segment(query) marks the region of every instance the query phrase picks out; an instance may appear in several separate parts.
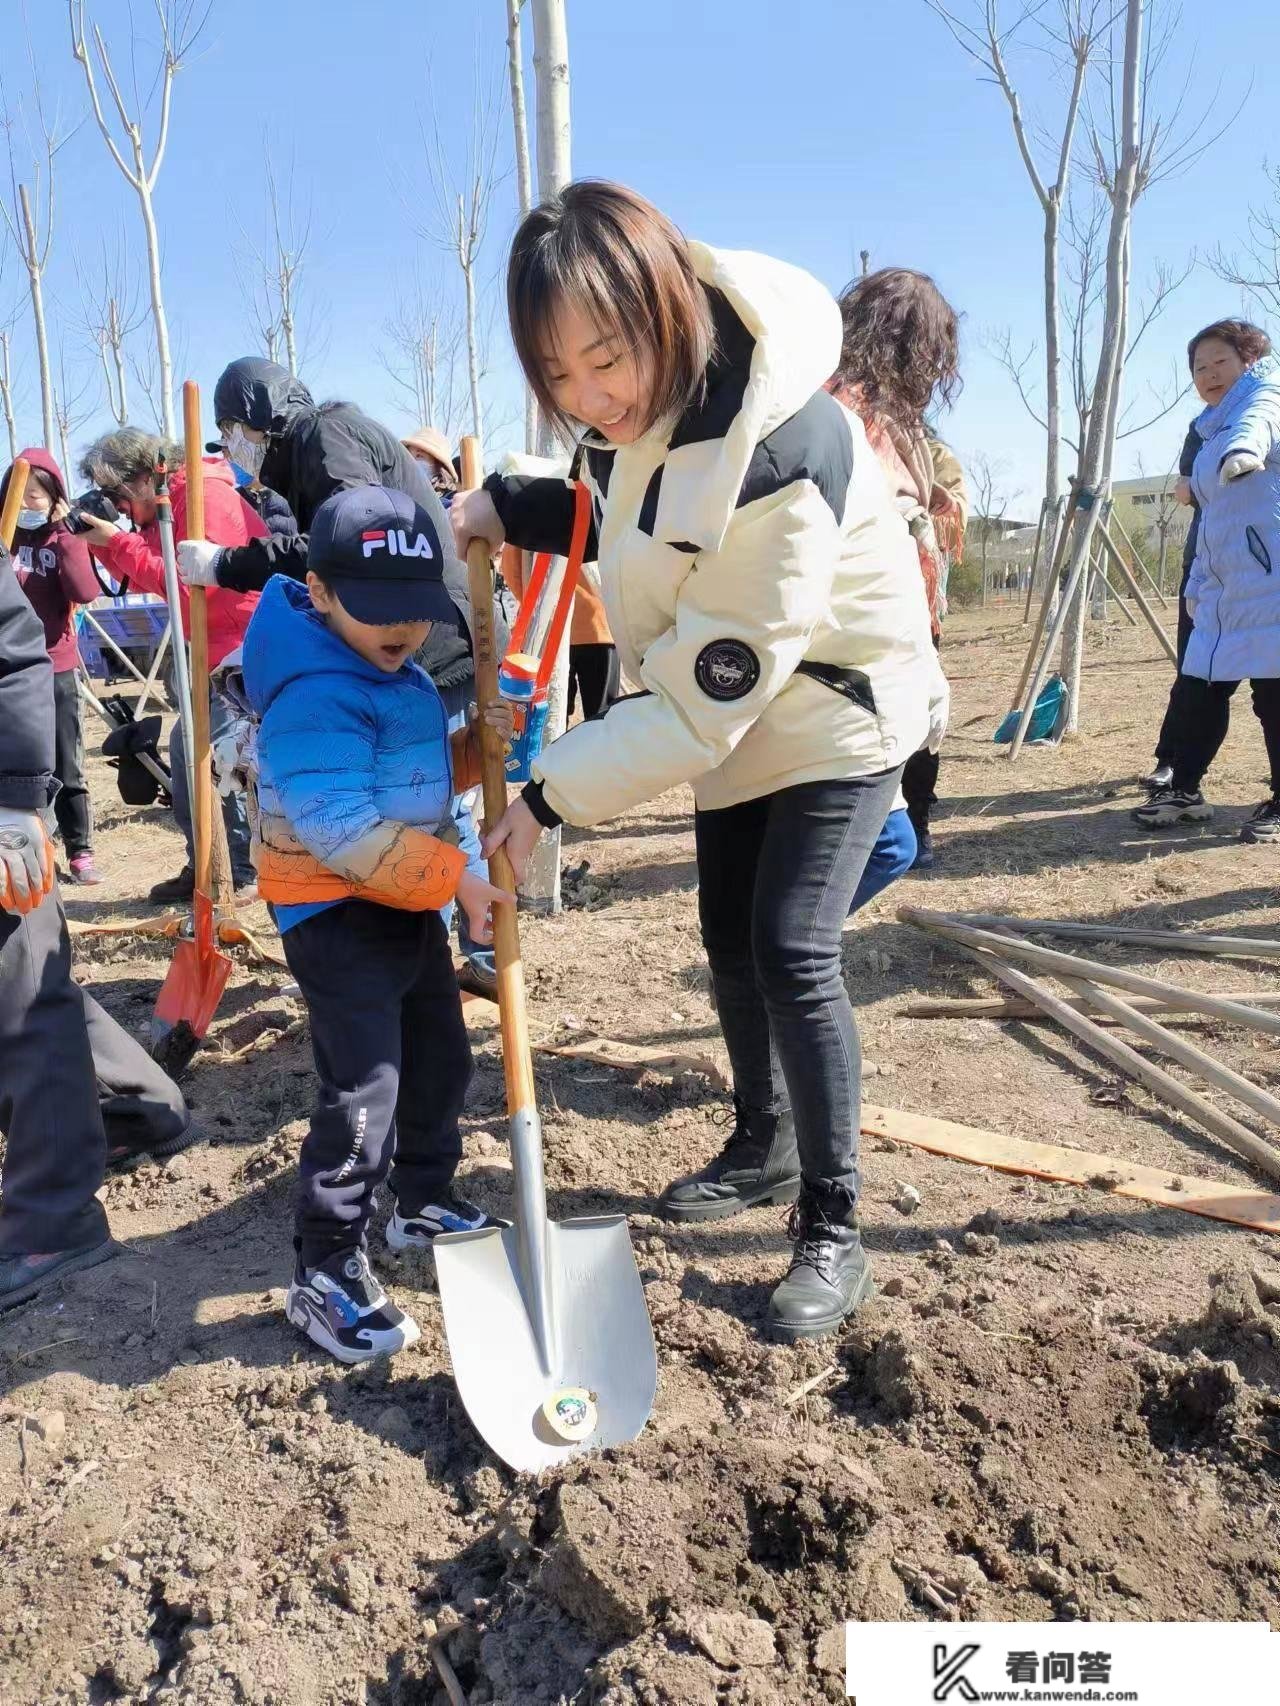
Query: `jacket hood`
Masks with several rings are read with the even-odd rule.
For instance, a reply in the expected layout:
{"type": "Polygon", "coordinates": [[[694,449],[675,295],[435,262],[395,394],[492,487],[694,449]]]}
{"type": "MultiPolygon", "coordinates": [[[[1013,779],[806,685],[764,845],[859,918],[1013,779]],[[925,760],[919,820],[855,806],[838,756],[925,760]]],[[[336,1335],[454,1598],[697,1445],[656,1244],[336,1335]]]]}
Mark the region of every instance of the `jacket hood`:
{"type": "Polygon", "coordinates": [[[1242,407],[1264,386],[1280,387],[1280,359],[1272,354],[1259,359],[1242,374],[1219,402],[1203,410],[1192,423],[1193,430],[1206,442],[1228,421],[1234,418],[1242,407]]]}
{"type": "MultiPolygon", "coordinates": [[[[843,327],[837,304],[827,288],[805,271],[757,252],[714,249],[695,241],[689,245],[696,276],[708,288],[717,344],[707,370],[705,394],[685,411],[667,436],[666,467],[672,478],[663,480],[655,538],[718,551],[732,518],[747,470],[759,442],[795,414],[820,390],[838,365],[843,327]]],[[[587,442],[602,445],[606,442],[592,434],[587,442]]]]}
{"type": "Polygon", "coordinates": [[[301,409],[314,408],[314,400],[307,387],[284,367],[260,357],[246,356],[230,363],[219,378],[214,391],[214,422],[238,421],[260,431],[277,433],[283,430],[287,417],[301,409]]]}
{"type": "MultiPolygon", "coordinates": [[[[29,447],[20,451],[16,460],[25,460],[31,469],[39,469],[50,477],[56,487],[58,499],[66,500],[66,486],[60,466],[50,452],[42,447],[29,447]]],[[[8,488],[12,467],[9,468],[0,481],[0,505],[2,505],[8,488]]]]}
{"type": "MultiPolygon", "coordinates": [[[[242,667],[245,691],[255,713],[260,719],[283,688],[298,677],[335,673],[382,685],[397,678],[364,661],[328,628],[313,606],[304,584],[277,574],[267,582],[244,638],[242,667]]],[[[404,665],[399,673],[410,670],[412,665],[404,665]]]]}

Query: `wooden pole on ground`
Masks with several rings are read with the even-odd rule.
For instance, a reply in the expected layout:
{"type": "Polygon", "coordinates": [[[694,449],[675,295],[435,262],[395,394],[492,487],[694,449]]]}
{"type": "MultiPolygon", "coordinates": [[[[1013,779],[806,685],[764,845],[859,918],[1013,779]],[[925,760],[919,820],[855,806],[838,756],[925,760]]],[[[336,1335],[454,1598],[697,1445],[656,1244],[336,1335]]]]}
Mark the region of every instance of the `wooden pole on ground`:
{"type": "Polygon", "coordinates": [[[1046,934],[1087,940],[1122,942],[1183,952],[1230,957],[1261,958],[1280,958],[1280,940],[1188,931],[1155,929],[1117,924],[1089,924],[1068,920],[1023,918],[1017,916],[965,913],[944,915],[974,928],[1005,931],[1030,935],[1046,934]]]}
{"type": "Polygon", "coordinates": [[[1036,968],[1065,978],[1082,977],[1142,994],[1166,999],[1172,1008],[1208,1012],[1221,1019],[1275,1035],[1280,1035],[1280,1013],[1267,1012],[1207,993],[1187,991],[1165,981],[1125,969],[1046,949],[1015,937],[972,928],[948,914],[904,906],[898,910],[899,919],[974,948],[1027,961],[1036,968]]]}
{"type": "Polygon", "coordinates": [[[1280,1152],[1162,1069],[1143,1058],[1125,1042],[1107,1032],[1028,975],[1002,962],[991,954],[965,946],[966,956],[984,965],[996,979],[1043,1009],[1081,1042],[1189,1116],[1233,1150],[1271,1176],[1280,1178],[1280,1152]]]}

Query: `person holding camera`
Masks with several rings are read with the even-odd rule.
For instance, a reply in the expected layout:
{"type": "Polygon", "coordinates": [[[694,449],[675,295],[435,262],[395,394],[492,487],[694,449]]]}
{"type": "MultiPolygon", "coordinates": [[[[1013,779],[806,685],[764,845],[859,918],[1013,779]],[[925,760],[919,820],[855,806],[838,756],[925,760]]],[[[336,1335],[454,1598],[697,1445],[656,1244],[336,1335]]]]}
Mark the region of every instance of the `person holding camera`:
{"type": "MultiPolygon", "coordinates": [[[[94,554],[114,580],[128,579],[134,588],[164,597],[165,587],[157,516],[156,473],[161,456],[170,470],[169,483],[175,538],[182,539],[186,524],[186,479],[181,448],[137,428],[122,427],[105,434],[87,448],[80,469],[134,524],[130,533],[82,509],[79,520],[94,554]]],[[[234,548],[265,537],[269,531],[257,513],[238,494],[227,461],[202,460],[206,532],[216,544],[234,548]]],[[[186,842],[186,863],[179,873],[152,886],[148,897],[159,903],[190,901],[195,889],[192,823],[180,720],[169,741],[174,812],[186,842]]],[[[257,601],[257,594],[213,589],[208,596],[208,652],[211,671],[240,644],[257,601]]],[[[254,897],[256,878],[250,855],[250,832],[242,794],[223,796],[223,812],[234,885],[243,904],[254,897]]],[[[216,693],[211,696],[210,733],[215,744],[234,717],[231,707],[216,693]]],[[[181,591],[184,627],[189,626],[189,599],[185,587],[181,591]]]]}
{"type": "MultiPolygon", "coordinates": [[[[76,606],[90,604],[100,593],[85,541],[67,527],[68,507],[62,472],[49,451],[31,446],[19,454],[29,467],[14,539],[14,566],[19,584],[42,623],[54,674],[55,757],[54,774],[60,786],[54,801],[55,820],[65,848],[69,880],[80,885],[98,884],[101,880],[95,864],[91,798],[84,772],[84,747],[76,669],[79,661],[74,621],[76,606]]],[[[0,481],[0,506],[4,503],[13,469],[11,464],[0,481]]]]}

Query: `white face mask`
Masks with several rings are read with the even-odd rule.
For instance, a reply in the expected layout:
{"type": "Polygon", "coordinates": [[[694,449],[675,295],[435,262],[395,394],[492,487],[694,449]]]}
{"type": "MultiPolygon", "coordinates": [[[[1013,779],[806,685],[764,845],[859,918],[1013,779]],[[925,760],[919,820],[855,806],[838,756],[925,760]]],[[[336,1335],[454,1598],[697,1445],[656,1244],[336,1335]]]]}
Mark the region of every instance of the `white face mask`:
{"type": "Polygon", "coordinates": [[[248,439],[241,424],[235,424],[224,436],[224,443],[228,457],[256,479],[260,473],[267,449],[267,441],[256,442],[248,439]]]}
{"type": "Polygon", "coordinates": [[[41,510],[24,508],[19,510],[17,520],[17,526],[21,529],[31,531],[39,530],[49,523],[49,513],[41,510]]]}

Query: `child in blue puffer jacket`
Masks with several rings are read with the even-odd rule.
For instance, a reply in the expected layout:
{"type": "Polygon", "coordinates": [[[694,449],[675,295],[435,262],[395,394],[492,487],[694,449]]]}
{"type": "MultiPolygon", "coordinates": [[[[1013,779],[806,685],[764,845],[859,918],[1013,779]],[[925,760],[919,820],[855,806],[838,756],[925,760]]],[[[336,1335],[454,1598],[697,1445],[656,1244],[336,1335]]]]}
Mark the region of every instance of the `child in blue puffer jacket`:
{"type": "MultiPolygon", "coordinates": [[[[441,910],[457,897],[478,939],[489,939],[489,907],[514,899],[467,868],[450,811],[451,797],[479,770],[475,724],[450,736],[440,693],[412,658],[436,622],[455,623],[456,611],[441,578],[442,549],[429,513],[402,492],[364,485],[335,494],[318,509],[309,534],[307,585],[277,575],[268,582],[244,639],[243,672],[246,694],[260,725],[257,738],[258,821],[254,852],[261,894],[274,904],[287,961],[307,1003],[320,1092],[300,1157],[295,1269],[284,1307],[289,1320],[343,1363],[356,1363],[415,1343],[420,1329],[391,1302],[370,1269],[364,1243],[376,1189],[390,1172],[394,1203],[386,1240],[393,1250],[429,1246],[436,1233],[490,1225],[487,1215],[451,1191],[462,1148],[458,1123],[473,1065],[441,910]]],[[[511,710],[498,705],[485,718],[510,738],[511,710]]]]}
{"type": "Polygon", "coordinates": [[[1280,367],[1265,333],[1248,322],[1224,319],[1199,331],[1187,348],[1195,388],[1207,406],[1192,424],[1199,446],[1191,468],[1191,492],[1200,512],[1195,555],[1187,581],[1185,602],[1192,624],[1178,683],[1177,723],[1172,740],[1172,779],[1131,815],[1147,829],[1210,819],[1214,810],[1200,791],[1203,778],[1226,737],[1231,697],[1242,680],[1250,679],[1254,711],[1262,726],[1270,768],[1270,790],[1240,833],[1244,842],[1280,842],[1280,367]]]}

